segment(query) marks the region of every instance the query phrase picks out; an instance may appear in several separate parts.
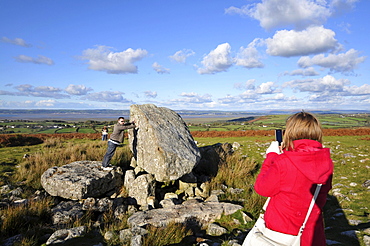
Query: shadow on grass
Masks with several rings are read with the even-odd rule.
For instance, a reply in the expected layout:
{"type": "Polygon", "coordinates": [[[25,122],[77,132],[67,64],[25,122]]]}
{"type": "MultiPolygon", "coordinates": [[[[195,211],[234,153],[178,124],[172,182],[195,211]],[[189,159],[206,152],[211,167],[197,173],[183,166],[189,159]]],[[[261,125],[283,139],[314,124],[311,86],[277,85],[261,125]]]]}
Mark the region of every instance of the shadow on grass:
{"type": "Polygon", "coordinates": [[[360,246],[360,240],[357,236],[356,231],[363,230],[370,227],[370,222],[366,223],[351,223],[346,217],[344,212],[339,203],[338,199],[334,196],[328,194],[328,198],[324,210],[325,232],[327,241],[327,245],[333,246],[336,245],[343,245],[360,246]]]}

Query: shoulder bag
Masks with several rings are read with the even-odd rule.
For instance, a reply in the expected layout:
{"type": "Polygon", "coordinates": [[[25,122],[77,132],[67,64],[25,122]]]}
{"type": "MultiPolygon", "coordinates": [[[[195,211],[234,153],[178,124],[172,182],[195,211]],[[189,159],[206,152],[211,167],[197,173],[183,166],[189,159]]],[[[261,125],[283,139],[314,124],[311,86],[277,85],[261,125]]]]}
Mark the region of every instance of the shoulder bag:
{"type": "MultiPolygon", "coordinates": [[[[260,214],[260,215],[252,229],[249,232],[242,245],[243,246],[300,246],[300,239],[307,221],[313,208],[315,201],[316,200],[322,184],[317,184],[315,192],[310,204],[307,214],[303,223],[297,235],[292,235],[279,232],[268,229],[265,224],[264,218],[264,214],[260,214]]],[[[270,198],[269,197],[264,206],[264,211],[266,208],[270,198]]]]}

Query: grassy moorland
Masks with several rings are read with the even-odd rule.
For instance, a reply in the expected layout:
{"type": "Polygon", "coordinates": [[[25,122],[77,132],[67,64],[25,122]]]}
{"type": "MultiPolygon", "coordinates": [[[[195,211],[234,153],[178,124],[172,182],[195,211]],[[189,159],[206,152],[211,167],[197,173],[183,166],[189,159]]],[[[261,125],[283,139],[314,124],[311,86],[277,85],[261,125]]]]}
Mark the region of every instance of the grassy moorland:
{"type": "MultiPolygon", "coordinates": [[[[363,185],[369,178],[370,159],[369,154],[370,128],[365,127],[357,128],[353,127],[349,129],[325,129],[324,146],[331,148],[335,167],[333,183],[333,189],[329,194],[329,198],[324,212],[327,239],[339,243],[331,245],[365,245],[362,239],[367,232],[363,230],[370,227],[369,222],[370,206],[369,208],[370,195],[369,188],[363,185]]],[[[101,160],[106,148],[106,142],[100,141],[100,133],[75,133],[43,134],[0,134],[0,187],[4,185],[10,185],[23,188],[22,198],[30,198],[36,190],[42,189],[39,178],[48,167],[59,166],[79,160],[101,160]],[[22,158],[27,153],[31,158],[22,158]]],[[[191,133],[200,147],[217,143],[231,143],[238,142],[241,146],[219,168],[218,174],[211,180],[210,185],[213,189],[220,189],[221,185],[229,187],[242,189],[244,191],[237,194],[227,191],[219,199],[223,201],[236,202],[243,205],[243,211],[256,218],[265,199],[256,194],[253,190],[253,184],[264,157],[264,153],[269,144],[274,138],[274,130],[236,130],[231,128],[226,132],[222,126],[217,132],[207,128],[209,124],[191,133]]],[[[40,245],[40,237],[57,229],[50,226],[50,209],[53,205],[53,200],[48,198],[39,201],[35,201],[21,207],[0,207],[0,241],[7,238],[21,233],[26,236],[19,245],[40,245]]],[[[144,241],[144,245],[167,245],[179,243],[182,239],[191,233],[183,225],[173,224],[166,228],[149,228],[150,232],[144,241]]],[[[228,229],[231,235],[236,229],[244,230],[253,226],[253,221],[243,225],[240,213],[221,218],[218,223],[228,229]]],[[[103,217],[105,226],[100,228],[102,234],[109,230],[118,231],[127,228],[126,219],[118,220],[108,211],[103,217]]],[[[113,165],[124,166],[131,160],[131,154],[127,146],[118,148],[113,161],[113,165]]],[[[83,218],[71,222],[70,227],[74,226],[85,225],[92,230],[93,218],[87,215],[83,218]]],[[[105,242],[109,245],[120,245],[116,238],[105,242]]],[[[230,240],[226,237],[218,240],[226,246],[230,240]]],[[[261,126],[257,129],[266,129],[261,126]]],[[[239,123],[238,127],[244,126],[239,123]]],[[[277,127],[275,122],[273,128],[277,127]]]]}

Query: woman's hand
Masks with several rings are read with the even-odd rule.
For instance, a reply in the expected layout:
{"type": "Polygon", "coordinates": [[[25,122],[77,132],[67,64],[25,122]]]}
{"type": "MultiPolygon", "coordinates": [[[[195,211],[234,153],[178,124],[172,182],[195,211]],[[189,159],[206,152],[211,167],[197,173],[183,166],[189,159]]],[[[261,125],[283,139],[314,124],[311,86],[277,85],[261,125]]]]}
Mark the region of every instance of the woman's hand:
{"type": "Polygon", "coordinates": [[[278,141],[272,141],[270,145],[266,151],[266,154],[273,152],[278,154],[282,154],[281,153],[278,141]]]}

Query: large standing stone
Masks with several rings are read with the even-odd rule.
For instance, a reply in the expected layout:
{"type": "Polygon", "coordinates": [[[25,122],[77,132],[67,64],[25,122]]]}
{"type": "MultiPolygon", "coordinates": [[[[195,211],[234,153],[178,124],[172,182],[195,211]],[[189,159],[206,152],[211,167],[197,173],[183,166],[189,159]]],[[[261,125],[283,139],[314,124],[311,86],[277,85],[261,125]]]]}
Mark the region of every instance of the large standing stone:
{"type": "Polygon", "coordinates": [[[129,140],[131,149],[137,161],[137,165],[149,173],[154,175],[156,180],[161,182],[173,180],[177,180],[184,175],[190,173],[200,160],[200,152],[185,123],[177,113],[167,108],[161,107],[157,107],[151,104],[143,105],[131,105],[130,110],[130,120],[134,120],[139,128],[134,130],[129,130],[129,140]]]}
{"type": "Polygon", "coordinates": [[[110,191],[114,190],[122,184],[122,172],[120,168],[108,172],[101,169],[101,162],[95,161],[78,161],[59,167],[53,167],[44,172],[41,177],[41,183],[44,189],[52,196],[59,196],[68,199],[75,200],[79,200],[91,197],[99,197],[110,191]]]}

